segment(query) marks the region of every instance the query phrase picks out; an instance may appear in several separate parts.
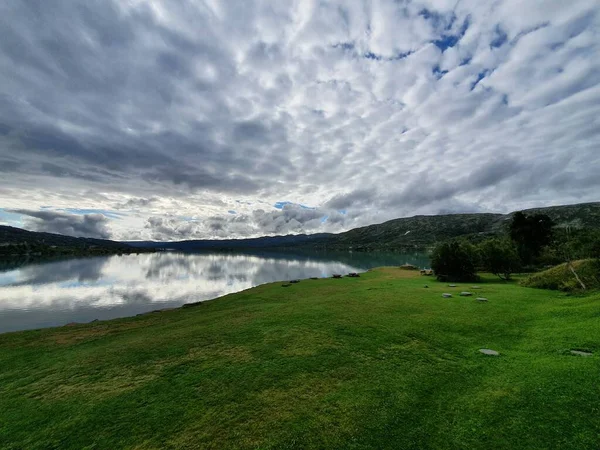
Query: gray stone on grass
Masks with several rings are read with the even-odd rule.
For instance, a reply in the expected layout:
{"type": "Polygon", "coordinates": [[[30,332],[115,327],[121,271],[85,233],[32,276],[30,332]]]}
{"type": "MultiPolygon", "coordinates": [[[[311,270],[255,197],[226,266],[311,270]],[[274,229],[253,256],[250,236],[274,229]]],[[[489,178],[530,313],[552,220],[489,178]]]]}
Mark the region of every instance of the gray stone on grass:
{"type": "Polygon", "coordinates": [[[488,302],[488,299],[486,298],[480,297],[476,299],[476,301],[481,302],[488,302]]]}
{"type": "Polygon", "coordinates": [[[488,349],[479,349],[479,352],[489,356],[499,356],[500,354],[500,353],[494,350],[488,349]]]}
{"type": "Polygon", "coordinates": [[[590,352],[578,350],[571,350],[570,353],[574,355],[586,357],[587,357],[594,355],[590,352]]]}
{"type": "Polygon", "coordinates": [[[457,285],[453,284],[449,284],[448,287],[457,287],[457,285]]]}
{"type": "Polygon", "coordinates": [[[442,296],[444,298],[451,298],[452,296],[452,294],[448,293],[443,293],[442,296]]]}
{"type": "Polygon", "coordinates": [[[467,297],[467,296],[471,296],[474,295],[470,292],[468,292],[464,291],[460,293],[460,296],[467,297]]]}

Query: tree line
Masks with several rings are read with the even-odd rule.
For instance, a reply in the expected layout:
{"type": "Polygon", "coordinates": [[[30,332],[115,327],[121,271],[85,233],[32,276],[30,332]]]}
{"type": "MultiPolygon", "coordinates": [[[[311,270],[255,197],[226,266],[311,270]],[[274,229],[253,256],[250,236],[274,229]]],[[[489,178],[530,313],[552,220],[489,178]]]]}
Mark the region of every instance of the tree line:
{"type": "Polygon", "coordinates": [[[478,270],[492,273],[504,280],[510,280],[512,275],[523,271],[532,272],[541,268],[579,259],[595,258],[600,266],[600,229],[572,229],[568,227],[557,227],[549,216],[542,214],[527,215],[518,211],[513,217],[506,233],[498,237],[488,239],[476,244],[464,239],[455,240],[438,244],[432,254],[432,268],[440,280],[449,281],[476,281],[478,270]]]}
{"type": "Polygon", "coordinates": [[[136,248],[128,246],[111,247],[95,246],[88,245],[84,246],[71,246],[67,245],[55,246],[48,245],[40,242],[33,241],[25,242],[11,243],[0,245],[0,257],[29,256],[65,256],[69,255],[76,256],[99,255],[109,255],[123,253],[133,253],[152,252],[156,249],[146,248],[136,248]]]}

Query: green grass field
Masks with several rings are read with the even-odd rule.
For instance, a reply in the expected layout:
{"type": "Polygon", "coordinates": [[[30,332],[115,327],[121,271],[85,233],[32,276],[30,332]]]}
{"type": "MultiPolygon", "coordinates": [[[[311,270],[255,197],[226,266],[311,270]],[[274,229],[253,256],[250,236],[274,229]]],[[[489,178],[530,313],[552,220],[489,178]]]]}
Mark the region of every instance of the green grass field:
{"type": "Polygon", "coordinates": [[[575,296],[484,279],[475,295],[490,298],[488,303],[477,303],[473,297],[457,297],[467,284],[453,288],[413,272],[389,268],[363,273],[360,278],[306,280],[283,289],[280,283],[265,285],[192,307],[106,322],[0,335],[0,449],[157,449],[161,448],[254,449],[323,448],[358,449],[598,449],[600,445],[600,294],[575,296]],[[570,354],[571,348],[592,351],[590,358],[570,354]],[[479,348],[497,349],[502,356],[484,356],[479,348]],[[455,298],[442,299],[442,292],[455,292],[455,298]]]}

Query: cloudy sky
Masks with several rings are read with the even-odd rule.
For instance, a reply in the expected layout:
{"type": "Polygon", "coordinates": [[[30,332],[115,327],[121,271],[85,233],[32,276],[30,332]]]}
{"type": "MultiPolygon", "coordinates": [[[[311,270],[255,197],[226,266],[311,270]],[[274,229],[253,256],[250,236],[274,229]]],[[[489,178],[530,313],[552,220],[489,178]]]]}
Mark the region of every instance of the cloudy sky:
{"type": "Polygon", "coordinates": [[[157,239],[216,238],[342,230],[399,217],[420,214],[485,211],[503,212],[528,207],[600,200],[600,5],[597,0],[356,0],[352,1],[150,0],[32,0],[0,2],[0,224],[75,235],[121,239],[157,239]]]}

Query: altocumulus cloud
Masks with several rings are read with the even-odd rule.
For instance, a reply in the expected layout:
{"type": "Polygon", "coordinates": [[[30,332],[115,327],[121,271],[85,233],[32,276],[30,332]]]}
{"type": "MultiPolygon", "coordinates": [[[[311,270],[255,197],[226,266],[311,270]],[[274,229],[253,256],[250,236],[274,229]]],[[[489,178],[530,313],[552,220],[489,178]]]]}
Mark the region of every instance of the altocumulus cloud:
{"type": "Polygon", "coordinates": [[[24,227],[62,233],[121,239],[165,239],[247,237],[265,234],[336,231],[410,214],[470,211],[501,211],[539,205],[598,200],[600,155],[600,6],[596,0],[525,2],[514,0],[483,2],[475,0],[269,1],[37,1],[0,3],[0,206],[20,216],[24,227]],[[67,214],[69,208],[119,212],[119,216],[67,214]]]}

